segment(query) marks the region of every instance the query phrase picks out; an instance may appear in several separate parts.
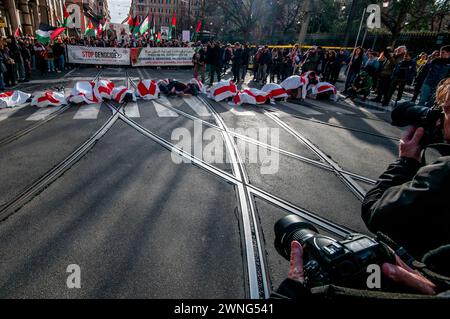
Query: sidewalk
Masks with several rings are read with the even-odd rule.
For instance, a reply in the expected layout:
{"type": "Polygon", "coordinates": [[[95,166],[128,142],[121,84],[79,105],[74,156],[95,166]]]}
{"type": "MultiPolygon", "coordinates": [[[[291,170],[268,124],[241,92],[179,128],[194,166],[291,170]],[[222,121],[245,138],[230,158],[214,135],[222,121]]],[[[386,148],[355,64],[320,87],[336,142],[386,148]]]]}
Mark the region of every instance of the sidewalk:
{"type": "Polygon", "coordinates": [[[13,86],[5,87],[5,91],[18,90],[24,87],[38,84],[53,83],[57,86],[59,82],[55,80],[62,79],[66,77],[76,70],[76,68],[68,70],[65,70],[60,73],[55,72],[51,72],[44,75],[41,75],[40,71],[33,69],[31,77],[28,82],[20,82],[13,86]]]}

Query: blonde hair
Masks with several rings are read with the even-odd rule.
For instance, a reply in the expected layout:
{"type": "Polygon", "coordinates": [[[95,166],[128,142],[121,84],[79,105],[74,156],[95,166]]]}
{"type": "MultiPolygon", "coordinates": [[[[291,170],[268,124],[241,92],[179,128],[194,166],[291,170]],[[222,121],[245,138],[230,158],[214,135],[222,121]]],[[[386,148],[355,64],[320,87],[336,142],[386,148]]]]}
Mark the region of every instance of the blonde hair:
{"type": "Polygon", "coordinates": [[[450,76],[449,78],[443,79],[439,84],[436,93],[436,103],[440,106],[442,106],[445,113],[449,114],[450,112],[450,104],[446,101],[449,96],[450,98],[450,76]]]}

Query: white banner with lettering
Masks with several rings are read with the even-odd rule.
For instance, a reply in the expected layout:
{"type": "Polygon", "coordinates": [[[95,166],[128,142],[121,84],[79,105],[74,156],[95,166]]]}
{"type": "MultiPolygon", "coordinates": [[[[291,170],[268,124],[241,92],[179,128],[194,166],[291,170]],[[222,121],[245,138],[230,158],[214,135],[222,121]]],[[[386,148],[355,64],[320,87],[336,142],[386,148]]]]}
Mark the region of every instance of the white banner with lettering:
{"type": "Polygon", "coordinates": [[[194,53],[194,48],[182,47],[145,47],[143,48],[132,48],[131,56],[132,66],[193,66],[192,59],[194,53]]]}
{"type": "Polygon", "coordinates": [[[67,45],[68,63],[83,64],[94,64],[117,65],[130,65],[130,49],[126,48],[115,48],[93,47],[77,46],[67,45]]]}

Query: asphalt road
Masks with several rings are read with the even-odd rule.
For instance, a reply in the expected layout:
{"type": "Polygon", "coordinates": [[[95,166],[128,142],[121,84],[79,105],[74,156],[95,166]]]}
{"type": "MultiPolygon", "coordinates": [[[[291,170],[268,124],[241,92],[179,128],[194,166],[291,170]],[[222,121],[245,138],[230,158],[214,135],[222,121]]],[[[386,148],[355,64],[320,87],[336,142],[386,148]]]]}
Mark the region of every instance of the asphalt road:
{"type": "MultiPolygon", "coordinates": [[[[279,218],[294,212],[315,224],[321,232],[337,237],[349,231],[369,233],[360,217],[361,196],[397,155],[397,146],[401,131],[388,123],[390,113],[345,102],[308,101],[301,104],[280,102],[262,107],[231,107],[225,102],[206,101],[201,97],[172,97],[113,106],[120,109],[119,113],[105,103],[94,107],[71,106],[54,113],[36,114],[42,111],[28,105],[16,110],[0,110],[0,285],[0,297],[5,298],[255,298],[268,296],[286,276],[289,264],[274,249],[273,225],[279,218]],[[92,142],[74,161],[39,187],[29,188],[42,178],[53,172],[86,141],[92,142]],[[67,289],[67,268],[69,264],[78,264],[81,270],[81,289],[67,289]],[[97,139],[89,140],[97,132],[97,139]]],[[[77,80],[92,79],[101,71],[100,77],[122,84],[142,78],[175,78],[184,82],[191,78],[190,70],[134,69],[118,68],[82,68],[23,84],[18,88],[27,92],[64,85],[67,92],[77,80]]]]}

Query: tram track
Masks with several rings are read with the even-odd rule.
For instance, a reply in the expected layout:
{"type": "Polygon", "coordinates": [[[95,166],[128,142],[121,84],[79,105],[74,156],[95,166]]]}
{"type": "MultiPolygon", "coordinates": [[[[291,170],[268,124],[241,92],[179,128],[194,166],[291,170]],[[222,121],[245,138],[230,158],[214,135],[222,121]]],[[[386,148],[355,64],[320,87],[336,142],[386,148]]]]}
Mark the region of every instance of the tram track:
{"type": "MultiPolygon", "coordinates": [[[[0,206],[0,222],[5,220],[23,207],[27,203],[44,190],[61,176],[91,150],[95,145],[109,130],[117,121],[119,118],[119,110],[123,108],[126,103],[123,103],[118,110],[113,111],[112,114],[101,127],[82,144],[78,147],[64,159],[57,164],[43,175],[32,183],[10,201],[0,206]]],[[[126,73],[126,82],[129,83],[128,73],[126,73]]],[[[97,74],[96,79],[100,78],[101,71],[97,74]]]]}
{"type": "MultiPolygon", "coordinates": [[[[245,135],[234,132],[235,131],[228,130],[228,134],[236,138],[244,141],[264,148],[278,153],[295,159],[308,164],[330,171],[334,171],[336,170],[342,173],[350,176],[356,180],[372,185],[376,185],[376,180],[370,178],[347,170],[334,168],[325,162],[312,159],[306,157],[274,146],[260,141],[252,138],[245,135]]],[[[165,108],[193,121],[197,121],[204,125],[217,130],[223,131],[224,129],[217,125],[195,116],[187,113],[175,107],[161,104],[165,108]]],[[[130,81],[131,85],[136,89],[136,84],[131,80],[130,81]]]]}
{"type": "MultiPolygon", "coordinates": [[[[39,121],[34,124],[27,127],[11,135],[7,136],[4,138],[0,139],[0,147],[7,145],[16,140],[26,135],[54,119],[63,113],[67,110],[72,106],[69,102],[68,104],[62,107],[57,111],[49,115],[43,119],[39,121]]],[[[100,76],[102,71],[99,71],[95,77],[94,76],[94,81],[98,79],[100,76]]]]}
{"type": "MultiPolygon", "coordinates": [[[[352,232],[351,230],[321,217],[314,213],[289,202],[250,184],[243,162],[240,157],[232,132],[228,128],[222,118],[206,100],[199,98],[208,109],[216,121],[217,125],[207,122],[213,127],[222,132],[226,147],[231,158],[232,168],[232,174],[210,164],[190,153],[182,149],[143,126],[127,116],[123,109],[119,111],[108,103],[109,107],[118,111],[120,119],[143,135],[170,151],[186,159],[192,164],[218,177],[235,186],[237,199],[241,213],[243,233],[243,246],[245,250],[246,268],[249,297],[253,299],[266,298],[270,295],[269,278],[266,265],[264,249],[261,242],[257,220],[254,197],[259,197],[284,210],[297,215],[317,225],[323,229],[340,237],[352,232]]],[[[174,111],[178,111],[191,120],[203,120],[174,108],[166,106],[174,111]]],[[[134,81],[130,81],[131,85],[135,87],[134,81]]]]}
{"type": "MultiPolygon", "coordinates": [[[[101,128],[97,131],[79,147],[47,173],[37,180],[15,198],[0,208],[0,221],[4,220],[13,214],[60,177],[92,149],[95,145],[119,119],[146,137],[150,139],[172,152],[191,161],[192,164],[218,177],[235,186],[238,204],[241,212],[243,235],[243,246],[245,250],[246,267],[249,297],[253,299],[268,297],[270,293],[269,284],[269,277],[265,259],[265,252],[260,237],[254,198],[258,197],[290,213],[295,214],[337,236],[342,237],[352,232],[352,230],[333,222],[253,185],[249,181],[243,161],[240,157],[235,138],[244,139],[248,142],[268,148],[277,149],[271,146],[230,131],[222,118],[208,101],[203,98],[198,98],[209,110],[218,125],[207,122],[174,108],[170,107],[178,113],[194,120],[199,120],[221,131],[225,141],[226,147],[232,158],[232,174],[220,169],[181,149],[129,118],[124,111],[125,102],[118,107],[109,102],[103,102],[111,109],[112,114],[101,128]]],[[[292,153],[289,155],[328,170],[337,172],[338,168],[325,161],[321,162],[308,159],[292,153]]],[[[134,83],[126,72],[127,86],[134,83]]],[[[341,174],[353,174],[340,169],[341,174]]],[[[278,149],[279,152],[288,154],[290,152],[278,149]]]]}

